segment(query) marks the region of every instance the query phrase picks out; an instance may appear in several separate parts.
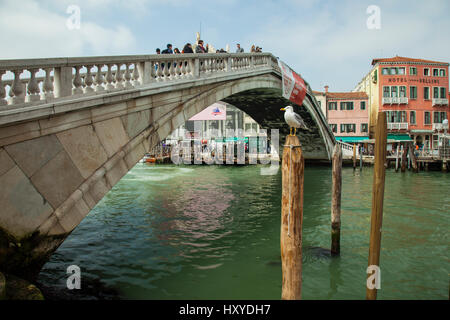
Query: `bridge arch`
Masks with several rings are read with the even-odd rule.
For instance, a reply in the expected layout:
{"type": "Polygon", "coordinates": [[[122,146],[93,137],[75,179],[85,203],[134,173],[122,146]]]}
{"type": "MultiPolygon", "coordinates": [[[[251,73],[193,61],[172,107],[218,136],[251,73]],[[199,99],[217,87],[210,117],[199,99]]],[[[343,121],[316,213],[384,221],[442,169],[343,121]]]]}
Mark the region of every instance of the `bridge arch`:
{"type": "MultiPolygon", "coordinates": [[[[234,105],[247,113],[266,128],[281,128],[282,133],[287,131],[279,108],[289,103],[281,95],[281,76],[274,70],[227,79],[196,81],[195,85],[189,82],[171,86],[163,85],[156,89],[142,88],[138,92],[131,90],[111,94],[111,98],[103,98],[102,103],[90,103],[88,98],[67,102],[59,113],[49,117],[38,116],[6,126],[0,127],[0,189],[4,190],[0,196],[0,203],[3,212],[0,216],[0,269],[33,279],[50,256],[101,199],[143,156],[149,150],[187,120],[210,105],[218,101],[224,101],[234,105]]],[[[302,108],[298,107],[297,112],[301,113],[312,132],[300,132],[300,138],[311,158],[329,160],[333,142],[330,133],[313,97],[309,93],[302,108]]]]}

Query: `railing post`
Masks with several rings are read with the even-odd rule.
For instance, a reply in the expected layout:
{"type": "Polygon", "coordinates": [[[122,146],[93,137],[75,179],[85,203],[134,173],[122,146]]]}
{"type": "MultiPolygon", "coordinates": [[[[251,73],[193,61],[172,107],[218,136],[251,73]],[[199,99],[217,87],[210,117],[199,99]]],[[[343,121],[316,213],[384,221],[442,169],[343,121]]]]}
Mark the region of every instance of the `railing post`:
{"type": "Polygon", "coordinates": [[[194,78],[199,78],[200,76],[200,63],[199,58],[195,58],[194,63],[194,70],[193,75],[194,73],[194,78]]]}
{"type": "Polygon", "coordinates": [[[138,70],[140,78],[140,81],[142,85],[146,84],[151,83],[153,79],[151,78],[152,72],[151,67],[152,69],[152,63],[149,61],[143,61],[145,62],[140,62],[136,65],[138,65],[138,70]]]}
{"type": "Polygon", "coordinates": [[[70,96],[72,95],[72,67],[68,67],[62,66],[64,67],[56,67],[54,70],[54,88],[55,96],[56,98],[70,96]]]}
{"type": "Polygon", "coordinates": [[[228,73],[232,71],[232,58],[230,57],[227,58],[226,72],[228,73]]]}

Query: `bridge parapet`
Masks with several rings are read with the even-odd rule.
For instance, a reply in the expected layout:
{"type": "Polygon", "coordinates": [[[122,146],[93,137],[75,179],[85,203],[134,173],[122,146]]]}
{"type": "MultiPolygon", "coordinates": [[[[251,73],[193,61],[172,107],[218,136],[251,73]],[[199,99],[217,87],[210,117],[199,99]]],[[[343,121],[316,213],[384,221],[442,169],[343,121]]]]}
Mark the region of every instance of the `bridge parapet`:
{"type": "Polygon", "coordinates": [[[155,83],[173,82],[177,81],[215,76],[219,74],[239,73],[267,67],[279,70],[276,58],[270,53],[214,54],[145,55],[59,58],[11,60],[0,60],[0,111],[20,108],[53,102],[58,99],[71,99],[79,97],[130,89],[155,83]]]}

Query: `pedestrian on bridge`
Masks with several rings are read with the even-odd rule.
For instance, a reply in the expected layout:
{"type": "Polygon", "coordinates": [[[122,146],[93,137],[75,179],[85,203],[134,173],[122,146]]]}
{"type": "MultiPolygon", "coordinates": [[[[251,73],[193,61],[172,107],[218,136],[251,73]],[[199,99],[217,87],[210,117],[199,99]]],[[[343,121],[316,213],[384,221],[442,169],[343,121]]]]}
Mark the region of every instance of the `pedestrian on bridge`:
{"type": "Polygon", "coordinates": [[[190,53],[194,53],[192,47],[193,46],[189,43],[186,43],[184,47],[183,48],[182,53],[186,53],[186,54],[190,53]]]}
{"type": "Polygon", "coordinates": [[[237,48],[236,53],[244,53],[244,49],[242,48],[241,48],[239,43],[237,43],[237,48]]]}
{"type": "Polygon", "coordinates": [[[195,49],[195,53],[206,53],[206,50],[203,45],[203,40],[199,40],[198,43],[197,47],[195,49]]]}

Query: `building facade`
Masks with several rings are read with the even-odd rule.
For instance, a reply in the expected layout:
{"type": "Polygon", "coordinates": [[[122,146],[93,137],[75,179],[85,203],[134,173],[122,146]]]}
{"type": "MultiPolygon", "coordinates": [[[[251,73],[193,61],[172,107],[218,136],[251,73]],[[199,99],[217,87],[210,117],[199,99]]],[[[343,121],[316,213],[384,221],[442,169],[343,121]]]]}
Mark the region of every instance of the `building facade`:
{"type": "Polygon", "coordinates": [[[328,92],[328,86],[325,86],[325,92],[313,91],[317,101],[320,99],[325,107],[324,115],[326,116],[329,125],[337,140],[351,143],[369,139],[369,121],[368,98],[367,94],[363,92],[328,92]]]}
{"type": "Polygon", "coordinates": [[[397,56],[392,58],[376,59],[372,61],[372,69],[355,88],[353,92],[364,92],[368,95],[369,113],[369,134],[372,138],[375,132],[377,112],[382,111],[387,113],[388,133],[407,134],[420,147],[433,149],[438,147],[438,136],[444,129],[443,120],[449,118],[449,90],[448,63],[435,61],[402,57],[397,56]]]}

